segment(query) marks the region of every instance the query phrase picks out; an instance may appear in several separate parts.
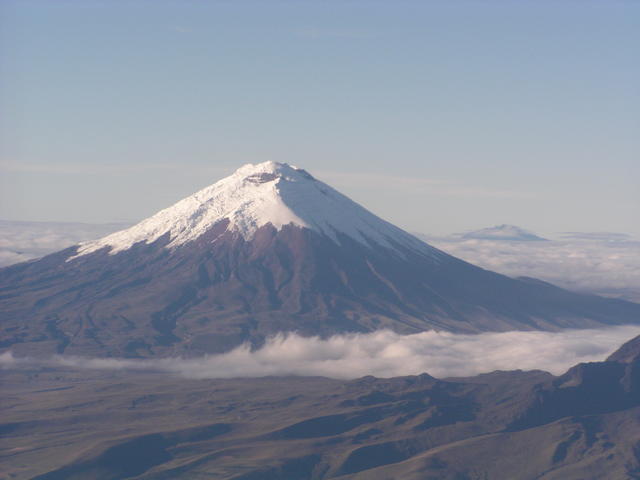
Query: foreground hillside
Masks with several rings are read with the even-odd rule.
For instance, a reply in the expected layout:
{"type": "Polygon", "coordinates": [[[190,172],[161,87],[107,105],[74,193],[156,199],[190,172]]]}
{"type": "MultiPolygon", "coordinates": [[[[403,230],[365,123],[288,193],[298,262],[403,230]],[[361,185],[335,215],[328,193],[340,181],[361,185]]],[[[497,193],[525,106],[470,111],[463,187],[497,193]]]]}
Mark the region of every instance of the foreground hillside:
{"type": "Polygon", "coordinates": [[[441,380],[425,375],[387,379],[366,377],[348,382],[323,378],[274,378],[218,380],[190,380],[159,374],[108,371],[94,372],[26,367],[2,371],[3,395],[1,456],[6,478],[23,479],[211,479],[259,480],[346,479],[452,479],[461,480],[500,479],[615,479],[640,478],[640,337],[624,346],[606,362],[580,364],[558,378],[541,371],[496,372],[471,378],[441,380]]]}

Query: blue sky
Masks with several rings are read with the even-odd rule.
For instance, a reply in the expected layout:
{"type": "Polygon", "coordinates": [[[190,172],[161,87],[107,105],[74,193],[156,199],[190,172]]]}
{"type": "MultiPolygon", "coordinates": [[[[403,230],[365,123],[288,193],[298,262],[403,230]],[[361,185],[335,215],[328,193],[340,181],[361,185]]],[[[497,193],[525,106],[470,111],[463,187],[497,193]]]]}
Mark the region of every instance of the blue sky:
{"type": "Polygon", "coordinates": [[[509,222],[543,233],[566,231],[617,231],[640,235],[640,65],[637,48],[640,43],[640,2],[540,1],[405,2],[401,1],[251,2],[181,1],[3,0],[0,9],[0,218],[14,220],[47,220],[101,222],[141,219],[227,174],[244,163],[277,160],[302,166],[385,218],[410,230],[438,234],[509,222]]]}

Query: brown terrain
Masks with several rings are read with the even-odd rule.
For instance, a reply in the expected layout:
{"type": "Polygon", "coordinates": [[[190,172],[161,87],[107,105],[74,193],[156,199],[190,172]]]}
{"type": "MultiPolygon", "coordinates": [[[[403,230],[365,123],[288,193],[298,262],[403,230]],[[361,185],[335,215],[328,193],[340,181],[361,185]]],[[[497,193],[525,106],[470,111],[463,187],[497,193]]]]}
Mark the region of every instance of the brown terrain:
{"type": "Polygon", "coordinates": [[[475,377],[439,380],[427,375],[386,379],[367,377],[349,381],[312,377],[192,380],[151,372],[93,371],[20,365],[1,372],[3,389],[0,454],[3,479],[224,479],[247,480],[394,479],[517,480],[640,479],[640,336],[603,362],[577,365],[558,378],[541,371],[494,372],[475,377]]]}

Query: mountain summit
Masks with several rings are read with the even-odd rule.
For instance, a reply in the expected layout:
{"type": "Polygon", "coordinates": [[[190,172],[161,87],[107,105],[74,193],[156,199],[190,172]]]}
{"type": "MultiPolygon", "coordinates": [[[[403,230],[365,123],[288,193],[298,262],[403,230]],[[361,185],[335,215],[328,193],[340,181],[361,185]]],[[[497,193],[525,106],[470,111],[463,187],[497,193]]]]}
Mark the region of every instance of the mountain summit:
{"type": "Polygon", "coordinates": [[[510,241],[546,241],[547,239],[538,236],[520,227],[513,225],[504,224],[464,233],[460,237],[466,240],[472,239],[475,240],[487,240],[510,241]]]}
{"type": "Polygon", "coordinates": [[[378,217],[303,170],[284,164],[269,162],[242,167],[233,174],[128,229],[35,260],[0,269],[0,348],[11,348],[16,354],[71,353],[83,355],[131,356],[191,355],[224,351],[246,341],[258,346],[267,336],[286,331],[325,336],[347,332],[366,332],[384,328],[407,334],[432,329],[471,333],[486,331],[577,328],[640,322],[640,304],[573,293],[534,279],[514,279],[476,267],[432,247],[378,217]]]}
{"type": "Polygon", "coordinates": [[[280,231],[286,224],[308,229],[325,236],[340,244],[340,238],[346,236],[366,246],[404,247],[428,255],[436,255],[438,251],[400,229],[381,219],[326,184],[317,180],[304,170],[287,164],[269,161],[255,165],[247,164],[229,176],[205,188],[130,228],[80,246],[77,256],[88,254],[107,247],[111,255],[130,248],[138,242],[151,243],[168,234],[171,240],[166,247],[176,247],[197,239],[215,226],[225,222],[227,232],[237,234],[250,241],[260,228],[269,225],[280,231]]]}

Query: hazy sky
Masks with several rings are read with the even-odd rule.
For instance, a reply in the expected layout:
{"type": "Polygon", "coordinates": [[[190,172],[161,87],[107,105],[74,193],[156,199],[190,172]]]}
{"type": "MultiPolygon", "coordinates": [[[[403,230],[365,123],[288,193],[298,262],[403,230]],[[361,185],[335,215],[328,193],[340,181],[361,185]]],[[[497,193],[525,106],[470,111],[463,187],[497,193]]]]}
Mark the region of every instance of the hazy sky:
{"type": "Polygon", "coordinates": [[[103,222],[141,219],[227,174],[244,163],[277,160],[302,166],[385,218],[413,231],[443,233],[511,222],[541,233],[565,231],[615,231],[640,234],[640,1],[526,1],[341,1],[307,2],[248,1],[0,0],[0,219],[103,222]]]}

